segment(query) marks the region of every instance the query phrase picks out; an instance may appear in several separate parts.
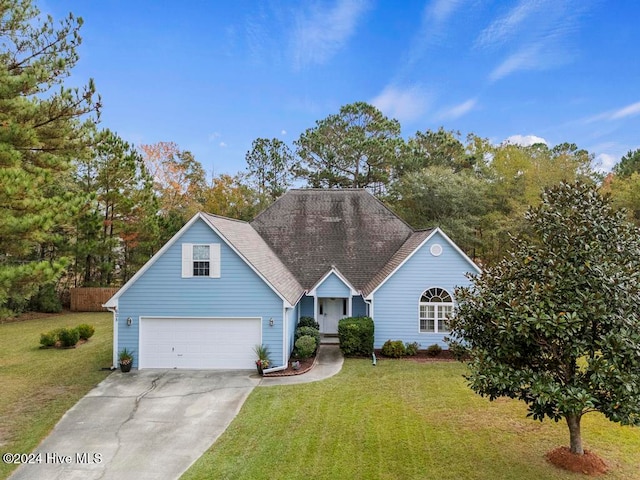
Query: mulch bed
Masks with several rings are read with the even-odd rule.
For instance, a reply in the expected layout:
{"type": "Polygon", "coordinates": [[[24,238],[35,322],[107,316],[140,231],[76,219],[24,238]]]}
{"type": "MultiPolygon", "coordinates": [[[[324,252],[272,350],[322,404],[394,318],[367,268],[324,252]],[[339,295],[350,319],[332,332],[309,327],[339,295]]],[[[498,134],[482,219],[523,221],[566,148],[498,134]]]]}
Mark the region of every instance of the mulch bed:
{"type": "Polygon", "coordinates": [[[586,475],[595,476],[604,474],[608,472],[608,467],[602,459],[592,452],[585,450],[584,455],[578,455],[571,453],[569,447],[563,446],[555,449],[547,453],[546,457],[549,462],[558,467],[576,473],[582,473],[586,475]]]}
{"type": "Polygon", "coordinates": [[[278,377],[298,375],[303,374],[307,372],[312,369],[315,364],[316,357],[315,355],[307,359],[302,360],[296,359],[292,359],[289,363],[287,369],[279,371],[266,374],[262,375],[265,377],[278,377]],[[292,364],[297,360],[300,364],[300,368],[296,370],[293,369],[292,364]]]}
{"type": "MultiPolygon", "coordinates": [[[[298,360],[300,363],[300,367],[297,371],[293,369],[292,364],[297,359],[292,359],[289,363],[287,369],[262,375],[265,377],[277,377],[298,375],[303,374],[312,369],[315,364],[316,358],[315,356],[304,360],[298,360]]],[[[418,363],[439,362],[452,362],[456,361],[448,350],[443,350],[436,356],[431,356],[426,353],[426,350],[419,350],[415,356],[408,356],[402,357],[402,359],[418,363]]],[[[388,360],[391,358],[383,356],[380,350],[375,350],[375,353],[378,360],[388,360]]]]}
{"type": "MultiPolygon", "coordinates": [[[[413,356],[407,356],[401,357],[401,359],[411,361],[418,363],[438,362],[447,361],[455,362],[456,360],[448,349],[443,349],[438,355],[434,356],[428,355],[426,350],[418,350],[417,354],[413,356]]],[[[387,360],[391,358],[383,356],[380,349],[376,349],[375,352],[377,359],[387,360]]]]}

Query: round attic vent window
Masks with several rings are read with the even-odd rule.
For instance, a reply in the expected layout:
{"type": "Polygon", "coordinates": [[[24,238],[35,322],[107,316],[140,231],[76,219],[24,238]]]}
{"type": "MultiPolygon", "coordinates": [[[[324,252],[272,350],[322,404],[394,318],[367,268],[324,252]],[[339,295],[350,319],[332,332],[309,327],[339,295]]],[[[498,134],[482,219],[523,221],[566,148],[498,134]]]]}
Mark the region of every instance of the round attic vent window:
{"type": "Polygon", "coordinates": [[[439,244],[434,244],[430,247],[430,251],[433,256],[438,256],[442,254],[443,250],[441,245],[439,244]]]}

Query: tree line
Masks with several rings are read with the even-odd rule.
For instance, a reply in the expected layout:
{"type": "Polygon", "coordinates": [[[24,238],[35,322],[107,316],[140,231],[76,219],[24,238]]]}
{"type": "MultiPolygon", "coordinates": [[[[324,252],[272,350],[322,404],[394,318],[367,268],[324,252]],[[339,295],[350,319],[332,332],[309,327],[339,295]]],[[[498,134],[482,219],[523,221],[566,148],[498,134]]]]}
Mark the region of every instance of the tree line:
{"type": "Polygon", "coordinates": [[[9,0],[0,4],[0,282],[0,317],[36,307],[46,298],[76,286],[121,286],[198,210],[248,221],[292,187],[366,188],[417,229],[440,225],[467,253],[483,264],[493,264],[503,256],[510,235],[524,231],[523,215],[528,205],[535,204],[542,188],[564,181],[582,180],[600,185],[618,207],[627,207],[629,218],[640,225],[640,150],[629,152],[606,178],[593,170],[593,155],[569,142],[552,147],[542,144],[526,147],[505,143],[497,145],[472,133],[463,139],[458,132],[443,129],[419,131],[404,140],[399,121],[385,117],[376,107],[362,102],[346,105],[305,131],[290,146],[278,138],[257,138],[246,154],[246,170],[235,175],[222,174],[208,180],[202,164],[190,152],[169,141],[137,146],[123,140],[115,131],[99,128],[102,102],[92,79],[83,87],[68,88],[65,83],[78,60],[82,19],[71,14],[61,21],[43,17],[30,0],[9,0]]]}

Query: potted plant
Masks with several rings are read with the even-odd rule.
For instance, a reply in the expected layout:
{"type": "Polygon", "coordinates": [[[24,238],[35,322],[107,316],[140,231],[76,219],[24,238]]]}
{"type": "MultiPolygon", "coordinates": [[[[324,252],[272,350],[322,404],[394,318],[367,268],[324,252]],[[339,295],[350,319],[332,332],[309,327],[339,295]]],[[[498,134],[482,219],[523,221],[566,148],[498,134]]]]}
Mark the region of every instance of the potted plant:
{"type": "Polygon", "coordinates": [[[263,374],[263,370],[269,367],[270,363],[268,347],[261,345],[255,345],[254,350],[258,358],[256,361],[257,372],[261,375],[263,374]]]}
{"type": "Polygon", "coordinates": [[[134,358],[132,352],[125,348],[121,349],[119,353],[119,361],[120,367],[122,372],[128,372],[131,370],[134,358]]]}

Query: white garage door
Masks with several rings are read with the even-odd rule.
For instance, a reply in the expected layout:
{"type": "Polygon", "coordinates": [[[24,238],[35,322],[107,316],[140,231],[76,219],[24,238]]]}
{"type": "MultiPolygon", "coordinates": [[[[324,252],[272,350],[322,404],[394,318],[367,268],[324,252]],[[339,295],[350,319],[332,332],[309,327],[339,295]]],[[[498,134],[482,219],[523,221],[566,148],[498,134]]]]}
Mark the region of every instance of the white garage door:
{"type": "Polygon", "coordinates": [[[257,318],[157,318],[141,317],[140,322],[140,339],[139,368],[227,369],[255,369],[255,359],[254,346],[261,343],[261,320],[257,318]]]}

